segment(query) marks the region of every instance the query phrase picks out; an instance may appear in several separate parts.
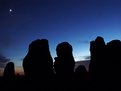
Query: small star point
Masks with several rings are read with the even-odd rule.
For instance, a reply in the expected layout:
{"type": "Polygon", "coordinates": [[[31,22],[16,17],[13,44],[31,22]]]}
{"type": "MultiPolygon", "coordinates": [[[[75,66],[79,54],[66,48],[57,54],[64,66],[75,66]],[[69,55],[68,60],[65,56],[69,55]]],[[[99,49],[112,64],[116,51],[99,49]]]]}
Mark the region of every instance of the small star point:
{"type": "Polygon", "coordinates": [[[9,12],[12,12],[12,9],[9,9],[9,12]]]}

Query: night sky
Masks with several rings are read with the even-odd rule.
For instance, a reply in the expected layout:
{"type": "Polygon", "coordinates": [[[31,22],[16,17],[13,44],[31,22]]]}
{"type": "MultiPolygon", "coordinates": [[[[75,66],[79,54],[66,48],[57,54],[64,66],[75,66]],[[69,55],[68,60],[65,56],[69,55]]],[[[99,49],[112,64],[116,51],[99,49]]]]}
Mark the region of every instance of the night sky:
{"type": "MultiPolygon", "coordinates": [[[[21,70],[21,66],[23,59],[27,53],[28,49],[28,46],[33,40],[38,39],[46,38],[49,42],[50,51],[53,58],[56,56],[56,51],[55,51],[57,44],[62,42],[65,41],[69,42],[73,47],[73,54],[75,58],[76,61],[85,60],[85,58],[89,56],[89,45],[90,47],[89,41],[94,40],[97,36],[101,36],[104,37],[106,43],[113,39],[121,39],[121,0],[0,0],[0,55],[5,56],[3,57],[9,60],[7,61],[12,61],[16,64],[16,69],[21,70]]],[[[1,61],[0,63],[4,63],[4,61],[1,61]]]]}

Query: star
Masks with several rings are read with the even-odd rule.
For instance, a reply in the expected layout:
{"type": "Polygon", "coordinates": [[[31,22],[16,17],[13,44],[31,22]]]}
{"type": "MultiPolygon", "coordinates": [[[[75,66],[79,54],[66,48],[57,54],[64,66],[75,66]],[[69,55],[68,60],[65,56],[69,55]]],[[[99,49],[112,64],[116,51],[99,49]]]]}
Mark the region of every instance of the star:
{"type": "Polygon", "coordinates": [[[9,12],[12,12],[12,9],[9,9],[9,12]]]}

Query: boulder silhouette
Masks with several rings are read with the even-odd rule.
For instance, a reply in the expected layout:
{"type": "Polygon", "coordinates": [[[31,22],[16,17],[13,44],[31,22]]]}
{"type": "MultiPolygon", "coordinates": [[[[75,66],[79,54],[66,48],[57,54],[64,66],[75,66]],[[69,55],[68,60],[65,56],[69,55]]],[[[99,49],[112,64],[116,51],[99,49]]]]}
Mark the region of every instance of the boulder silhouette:
{"type": "Polygon", "coordinates": [[[59,44],[58,45],[56,48],[57,57],[55,57],[55,61],[54,65],[56,73],[57,74],[63,75],[61,74],[65,75],[64,74],[66,75],[73,74],[74,71],[75,61],[72,53],[73,49],[72,51],[72,46],[67,42],[63,42],[59,44]]]}
{"type": "MultiPolygon", "coordinates": [[[[106,70],[106,65],[104,64],[106,60],[106,46],[104,40],[101,36],[97,36],[97,38],[93,41],[90,42],[90,50],[91,58],[89,66],[89,70],[90,84],[90,88],[93,90],[98,90],[98,88],[102,88],[100,87],[102,82],[103,82],[105,77],[105,73],[107,69],[106,70]]],[[[103,89],[103,84],[102,87],[103,89]]]]}
{"type": "Polygon", "coordinates": [[[73,82],[74,70],[75,62],[72,51],[73,51],[72,46],[67,42],[63,42],[59,44],[58,44],[56,48],[57,57],[55,57],[55,61],[54,66],[56,74],[56,82],[57,86],[55,87],[58,87],[59,91],[60,91],[60,84],[61,86],[61,90],[65,90],[63,89],[70,90],[68,89],[73,88],[73,82]]]}
{"type": "Polygon", "coordinates": [[[75,89],[85,91],[87,91],[88,87],[88,73],[84,65],[80,65],[76,68],[75,73],[75,89]]]}
{"type": "Polygon", "coordinates": [[[13,90],[14,91],[16,86],[15,81],[15,74],[14,63],[12,62],[8,62],[4,70],[3,75],[3,80],[1,89],[2,91],[6,91],[13,90]]]}
{"type": "Polygon", "coordinates": [[[115,89],[119,90],[120,89],[121,91],[121,86],[120,88],[121,84],[120,85],[121,81],[121,41],[119,40],[113,40],[109,42],[108,42],[106,47],[107,49],[107,60],[108,68],[106,69],[108,69],[106,77],[107,77],[107,81],[106,79],[108,86],[109,89],[110,87],[110,90],[117,90],[115,89]]]}
{"type": "Polygon", "coordinates": [[[4,70],[3,77],[7,79],[13,79],[15,77],[15,73],[14,64],[13,62],[8,62],[4,70]]]}
{"type": "Polygon", "coordinates": [[[95,40],[96,41],[91,41],[90,44],[90,50],[91,58],[89,67],[89,71],[92,75],[94,72],[95,76],[97,74],[98,76],[98,72],[99,73],[103,70],[102,67],[103,64],[105,59],[105,54],[106,52],[104,39],[102,37],[98,36],[95,40]]]}
{"type": "Polygon", "coordinates": [[[42,86],[37,86],[43,88],[46,86],[47,86],[46,88],[52,85],[50,83],[52,78],[54,74],[53,69],[53,60],[50,53],[49,48],[48,40],[46,39],[38,39],[34,41],[31,42],[33,43],[30,43],[28,52],[23,61],[23,66],[26,78],[35,82],[34,85],[38,83],[36,82],[42,83],[42,86]]]}
{"type": "Polygon", "coordinates": [[[83,78],[85,78],[87,74],[87,71],[84,65],[80,65],[76,68],[75,73],[75,74],[77,77],[78,78],[83,80],[83,78]]]}

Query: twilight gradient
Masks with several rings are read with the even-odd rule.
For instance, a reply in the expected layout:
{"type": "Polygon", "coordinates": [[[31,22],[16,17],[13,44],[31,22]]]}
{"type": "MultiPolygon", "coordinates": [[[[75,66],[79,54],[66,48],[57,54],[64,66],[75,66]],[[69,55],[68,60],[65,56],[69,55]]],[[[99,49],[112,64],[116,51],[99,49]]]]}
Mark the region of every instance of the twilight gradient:
{"type": "Polygon", "coordinates": [[[0,13],[1,11],[0,18],[0,53],[9,58],[13,61],[20,71],[19,67],[21,67],[22,60],[25,55],[26,55],[28,48],[29,43],[34,40],[40,38],[45,38],[49,40],[50,49],[53,59],[56,55],[56,51],[55,51],[57,44],[64,41],[68,41],[73,47],[73,53],[76,61],[85,60],[84,57],[90,55],[89,52],[89,43],[90,41],[95,39],[97,37],[95,36],[100,36],[104,37],[105,41],[107,42],[113,39],[121,39],[121,0],[0,0],[0,13]],[[10,9],[12,10],[10,13],[10,9]]]}

